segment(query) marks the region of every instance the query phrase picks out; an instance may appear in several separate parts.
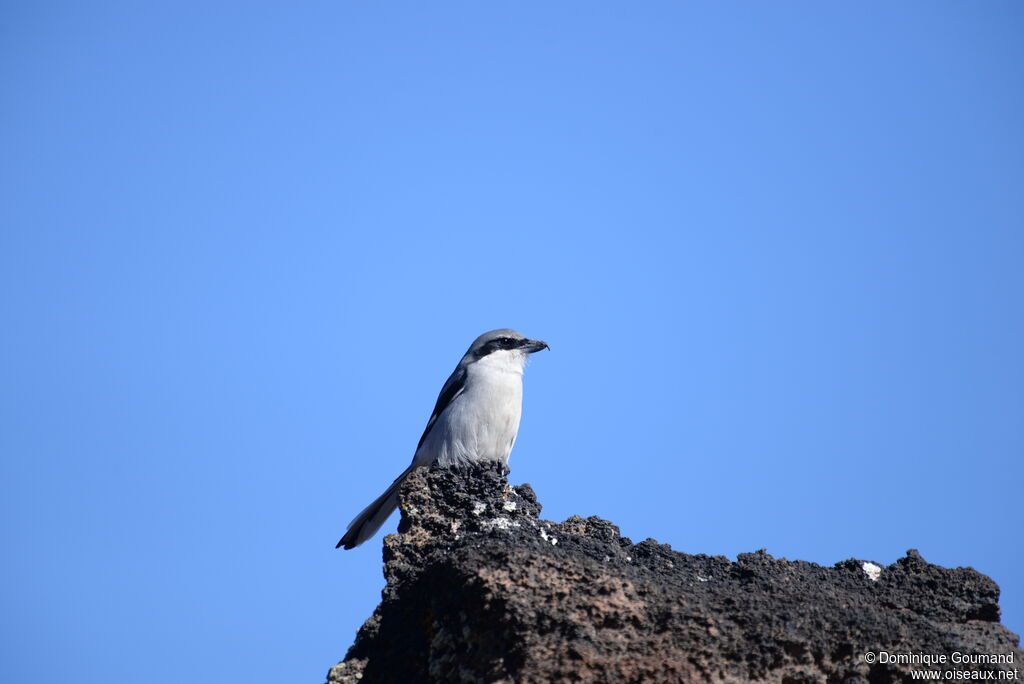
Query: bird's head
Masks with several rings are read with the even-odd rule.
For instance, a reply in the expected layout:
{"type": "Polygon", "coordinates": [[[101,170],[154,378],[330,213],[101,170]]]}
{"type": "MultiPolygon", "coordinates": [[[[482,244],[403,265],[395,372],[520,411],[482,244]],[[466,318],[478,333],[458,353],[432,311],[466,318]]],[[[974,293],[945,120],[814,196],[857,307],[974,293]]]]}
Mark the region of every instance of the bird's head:
{"type": "Polygon", "coordinates": [[[521,367],[526,361],[528,355],[541,350],[549,348],[546,342],[527,338],[517,331],[510,329],[496,329],[483,334],[476,338],[463,358],[463,364],[468,364],[480,362],[491,363],[516,363],[521,367]]]}

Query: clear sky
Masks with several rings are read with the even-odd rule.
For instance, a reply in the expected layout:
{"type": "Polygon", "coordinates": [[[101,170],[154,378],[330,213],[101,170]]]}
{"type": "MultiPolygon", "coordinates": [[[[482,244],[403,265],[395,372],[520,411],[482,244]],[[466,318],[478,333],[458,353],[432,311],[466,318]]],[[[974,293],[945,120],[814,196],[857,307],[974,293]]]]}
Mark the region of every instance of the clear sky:
{"type": "Polygon", "coordinates": [[[353,552],[333,549],[348,521],[406,466],[442,383],[476,334],[507,326],[552,344],[526,370],[524,414],[510,479],[533,484],[551,520],[596,513],[638,541],[650,536],[683,552],[729,555],[756,550],[829,565],[854,556],[889,565],[910,548],[945,566],[972,566],[1000,583],[1006,625],[1024,631],[1021,482],[1024,474],[1024,6],[1019,2],[678,2],[5,3],[0,11],[0,544],[0,680],[8,682],[318,682],[347,649],[382,588],[380,536],[353,552]]]}

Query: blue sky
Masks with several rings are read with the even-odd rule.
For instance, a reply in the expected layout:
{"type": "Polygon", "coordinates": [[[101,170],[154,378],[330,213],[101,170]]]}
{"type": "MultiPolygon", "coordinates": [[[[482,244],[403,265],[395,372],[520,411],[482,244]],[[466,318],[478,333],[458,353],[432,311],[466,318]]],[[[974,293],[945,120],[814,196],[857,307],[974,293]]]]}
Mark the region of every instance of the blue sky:
{"type": "Polygon", "coordinates": [[[441,385],[474,336],[507,325],[552,344],[527,370],[523,423],[512,461],[512,481],[533,483],[550,519],[596,514],[611,520],[636,541],[651,536],[684,552],[728,555],[765,548],[774,555],[829,564],[855,556],[889,564],[913,546],[931,563],[975,567],[1001,584],[1005,625],[1024,631],[1020,485],[1024,470],[1024,220],[1024,6],[994,2],[301,3],[7,3],[0,11],[0,317],[0,506],[2,521],[0,680],[41,682],[320,681],[377,603],[382,583],[379,537],[351,553],[333,550],[347,522],[406,466],[441,385]]]}

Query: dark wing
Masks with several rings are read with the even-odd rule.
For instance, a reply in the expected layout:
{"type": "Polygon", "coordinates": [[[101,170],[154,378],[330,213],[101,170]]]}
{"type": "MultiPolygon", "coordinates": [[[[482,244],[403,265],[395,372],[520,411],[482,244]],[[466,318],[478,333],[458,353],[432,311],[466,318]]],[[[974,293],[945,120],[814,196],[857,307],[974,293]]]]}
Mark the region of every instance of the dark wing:
{"type": "Polygon", "coordinates": [[[466,371],[460,364],[450,376],[442,388],[432,413],[429,419],[425,429],[417,445],[417,453],[440,415],[456,397],[464,391],[466,379],[466,371]]]}

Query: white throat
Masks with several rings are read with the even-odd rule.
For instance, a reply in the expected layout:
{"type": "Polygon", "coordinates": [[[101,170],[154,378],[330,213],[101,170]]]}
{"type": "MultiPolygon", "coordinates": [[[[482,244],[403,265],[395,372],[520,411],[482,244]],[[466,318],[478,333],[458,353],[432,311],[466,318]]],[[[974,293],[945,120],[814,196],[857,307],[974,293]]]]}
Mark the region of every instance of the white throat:
{"type": "Polygon", "coordinates": [[[521,376],[528,357],[520,350],[500,350],[491,353],[466,368],[470,375],[477,374],[489,374],[514,373],[521,376]]]}

